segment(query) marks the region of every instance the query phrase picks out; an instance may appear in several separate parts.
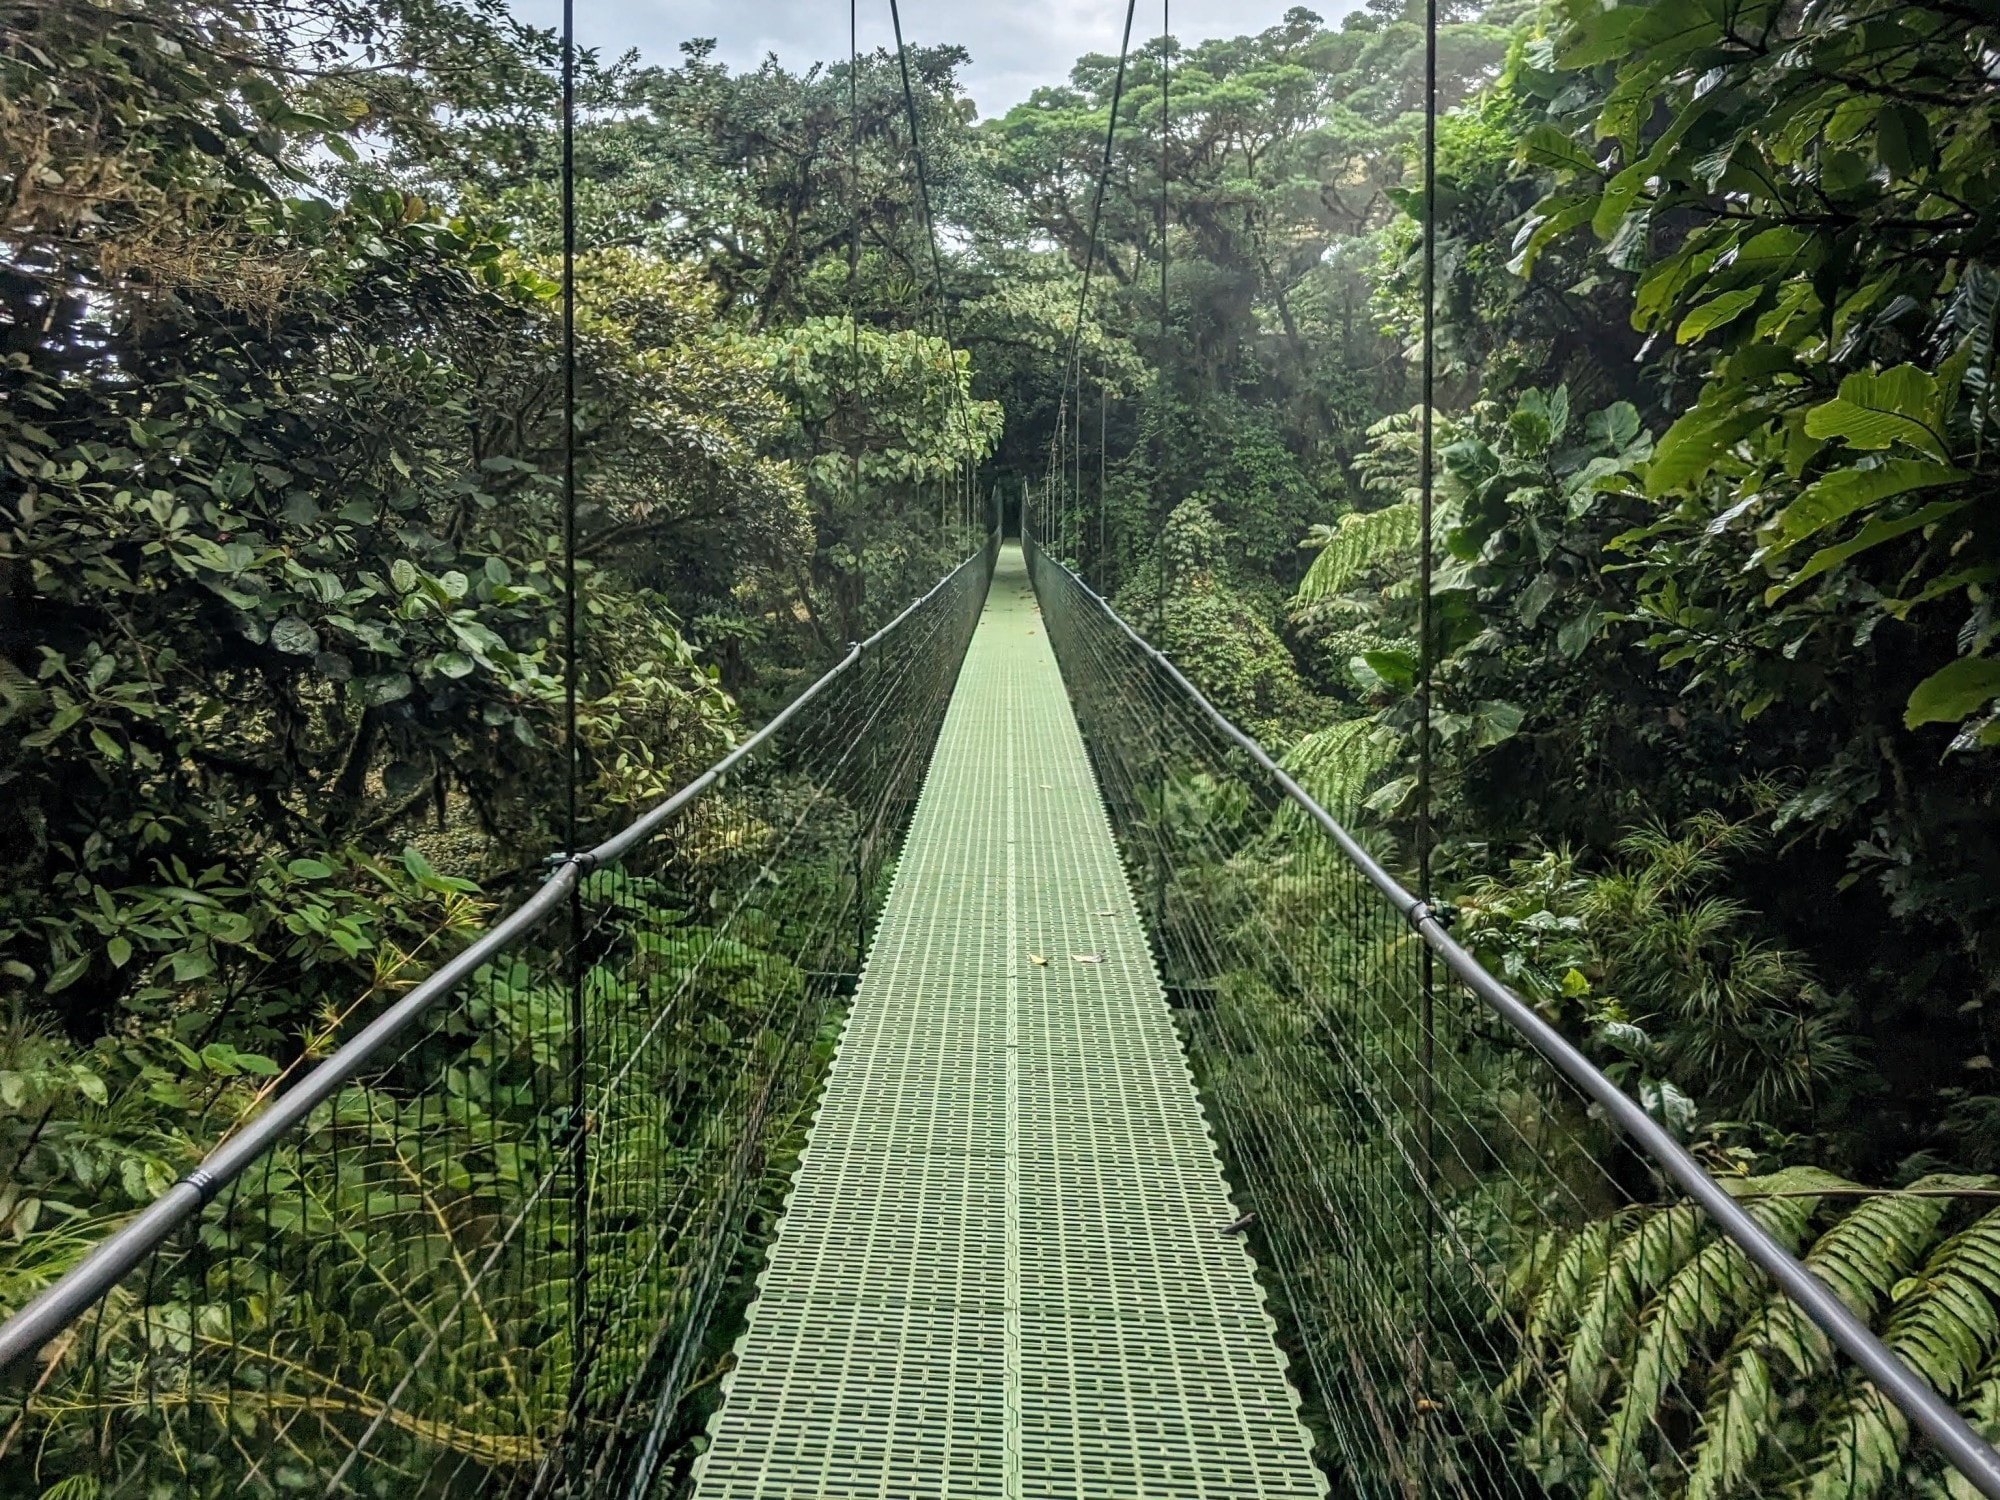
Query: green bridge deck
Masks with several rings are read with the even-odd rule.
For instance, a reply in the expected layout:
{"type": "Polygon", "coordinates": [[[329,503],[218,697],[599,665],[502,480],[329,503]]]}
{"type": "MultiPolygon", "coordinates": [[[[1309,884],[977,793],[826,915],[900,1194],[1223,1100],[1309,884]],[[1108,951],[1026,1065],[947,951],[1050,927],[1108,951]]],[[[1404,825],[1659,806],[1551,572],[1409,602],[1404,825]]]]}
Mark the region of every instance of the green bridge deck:
{"type": "Polygon", "coordinates": [[[1317,1497],[1324,1494],[1243,1241],[1220,1232],[1236,1218],[1018,547],[1007,547],[969,650],[833,1070],[698,1475],[701,1500],[798,1500],[802,1497],[1317,1497]]]}

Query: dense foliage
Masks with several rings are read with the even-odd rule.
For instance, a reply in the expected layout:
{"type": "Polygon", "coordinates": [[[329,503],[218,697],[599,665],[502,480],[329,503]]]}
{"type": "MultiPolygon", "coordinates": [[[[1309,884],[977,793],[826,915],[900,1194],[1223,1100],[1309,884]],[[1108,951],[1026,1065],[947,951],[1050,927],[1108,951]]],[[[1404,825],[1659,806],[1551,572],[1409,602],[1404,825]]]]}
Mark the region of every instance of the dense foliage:
{"type": "MultiPolygon", "coordinates": [[[[1767,1220],[1817,1256],[1914,1203],[1843,1196],[2000,1171],[2000,837],[1995,416],[2000,416],[2000,34],[1977,6],[1880,0],[1447,0],[1440,33],[1433,743],[1438,880],[1471,945],[1723,1172],[1800,1186],[1767,1220]]],[[[489,0],[0,0],[0,837],[11,856],[0,876],[0,1309],[19,1304],[359,1017],[427,972],[563,838],[563,484],[554,43],[489,0]]],[[[894,56],[731,73],[697,40],[678,59],[582,60],[575,377],[585,834],[624,823],[922,589],[1028,491],[1059,551],[1392,859],[1413,864],[1417,697],[1422,7],[1372,0],[1331,26],[1302,8],[1255,36],[1136,46],[1113,123],[1111,57],[983,122],[960,92],[956,46],[909,54],[938,230],[938,285],[894,56]],[[1089,235],[1099,153],[1116,124],[1099,237],[1089,235]]],[[[1751,1366],[1780,1346],[1821,1415],[1786,1417],[1800,1484],[1831,1445],[1867,1446],[1884,1486],[1907,1437],[1882,1413],[1822,1400],[1823,1351],[1734,1293],[1668,1337],[1677,1276],[1721,1252],[1630,1210],[1508,1273],[1549,1357],[1593,1374],[1543,1442],[1524,1455],[1554,1494],[1641,1462],[1618,1413],[1657,1399],[1647,1361],[1705,1367],[1716,1402],[1774,1400],[1751,1366]],[[1647,1265],[1631,1305],[1594,1312],[1544,1277],[1548,1255],[1647,1265]]],[[[1918,1329],[1947,1296],[1994,1311],[1986,1222],[1958,1205],[1896,1229],[1853,1297],[1884,1327],[1918,1329]]],[[[1769,1451],[1695,1444],[1689,1495],[1781,1481],[1769,1451]]],[[[1937,1379],[1991,1417],[1997,1343],[1984,1330],[1937,1379]]]]}

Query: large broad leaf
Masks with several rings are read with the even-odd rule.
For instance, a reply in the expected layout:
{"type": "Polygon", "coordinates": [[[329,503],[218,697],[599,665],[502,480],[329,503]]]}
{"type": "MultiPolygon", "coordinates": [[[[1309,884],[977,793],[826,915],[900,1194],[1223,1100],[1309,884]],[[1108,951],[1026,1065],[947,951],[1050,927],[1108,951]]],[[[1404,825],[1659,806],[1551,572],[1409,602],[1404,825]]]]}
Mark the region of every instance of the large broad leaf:
{"type": "Polygon", "coordinates": [[[1632,29],[1648,12],[1644,7],[1624,6],[1589,12],[1570,29],[1568,43],[1555,60],[1561,69],[1585,69],[1602,63],[1622,60],[1630,55],[1632,29]]]}
{"type": "Polygon", "coordinates": [[[1646,494],[1656,497],[1677,489],[1700,477],[1723,451],[1768,421],[1768,414],[1760,410],[1703,405],[1682,415],[1667,431],[1656,448],[1647,472],[1646,494]]]}
{"type": "Polygon", "coordinates": [[[1553,124],[1543,123],[1533,127],[1522,137],[1516,158],[1531,166],[1594,173],[1599,172],[1599,163],[1568,133],[1553,124]]]}
{"type": "Polygon", "coordinates": [[[1979,711],[2000,694],[2000,658],[1978,657],[1957,660],[1927,678],[1913,690],[1906,705],[1905,724],[1910,728],[1933,722],[1957,722],[1979,711]]]}
{"type": "Polygon", "coordinates": [[[1843,564],[1855,556],[1910,532],[1934,523],[1965,507],[1968,501],[1940,501],[1924,506],[1910,516],[1874,521],[1848,542],[1816,552],[1792,579],[1765,592],[1765,603],[1769,605],[1808,580],[1843,564]]]}
{"type": "Polygon", "coordinates": [[[1764,291],[1763,286],[1753,286],[1725,293],[1697,307],[1683,319],[1676,333],[1676,341],[1683,344],[1690,343],[1733,321],[1758,302],[1764,291]]]}
{"type": "Polygon", "coordinates": [[[1881,372],[1858,372],[1843,379],[1837,398],[1812,409],[1806,417],[1806,432],[1815,438],[1840,438],[1855,448],[1882,450],[1901,442],[1943,460],[1949,457],[1938,428],[1937,383],[1933,376],[1914,365],[1903,364],[1881,372]]]}
{"type": "Polygon", "coordinates": [[[1526,221],[1517,235],[1513,247],[1516,252],[1506,267],[1513,275],[1524,277],[1530,275],[1543,250],[1556,238],[1591,220],[1596,200],[1586,198],[1578,200],[1552,199],[1540,204],[1540,212],[1526,221]]]}
{"type": "Polygon", "coordinates": [[[1866,507],[1912,490],[1952,483],[1965,477],[1963,472],[1950,466],[1921,460],[1896,459],[1868,468],[1849,468],[1836,471],[1807,486],[1779,516],[1776,525],[1779,543],[1792,545],[1866,507]]]}
{"type": "Polygon", "coordinates": [[[306,655],[317,653],[320,647],[319,635],[309,623],[294,616],[283,616],[271,628],[270,643],[276,649],[287,654],[306,655]]]}

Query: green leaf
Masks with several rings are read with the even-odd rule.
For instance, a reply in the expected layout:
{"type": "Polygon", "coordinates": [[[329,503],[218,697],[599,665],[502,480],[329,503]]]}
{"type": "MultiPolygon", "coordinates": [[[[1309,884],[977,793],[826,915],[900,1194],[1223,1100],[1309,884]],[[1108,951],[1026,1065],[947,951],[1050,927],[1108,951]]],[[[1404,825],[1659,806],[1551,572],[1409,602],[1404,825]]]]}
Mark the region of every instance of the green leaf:
{"type": "Polygon", "coordinates": [[[1596,173],[1600,170],[1598,162],[1568,133],[1553,124],[1544,122],[1533,127],[1523,136],[1517,151],[1517,159],[1531,166],[1552,169],[1596,173]]]}
{"type": "Polygon", "coordinates": [[[1929,167],[1935,159],[1929,122],[1921,111],[1909,105],[1897,103],[1883,106],[1877,119],[1877,155],[1883,165],[1898,176],[1907,177],[1920,167],[1929,167]]]}
{"type": "Polygon", "coordinates": [[[1562,235],[1590,221],[1595,205],[1593,198],[1578,200],[1549,200],[1540,206],[1542,211],[1524,223],[1513,244],[1514,254],[1506,266],[1510,273],[1522,277],[1528,277],[1547,246],[1562,235]]]}
{"type": "Polygon", "coordinates": [[[1952,483],[1965,477],[1963,472],[1950,466],[1922,460],[1895,459],[1867,468],[1842,468],[1808,485],[1776,519],[1775,527],[1779,542],[1789,546],[1878,501],[1917,489],[1952,483]]]}
{"type": "Polygon", "coordinates": [[[1930,503],[1909,516],[1892,520],[1879,520],[1868,525],[1851,541],[1816,552],[1799,571],[1783,584],[1767,590],[1764,601],[1769,605],[1797,586],[1847,561],[1857,555],[1912,531],[1931,524],[1965,507],[1968,501],[1942,501],[1930,503]]]}
{"type": "Polygon", "coordinates": [[[1725,293],[1695,308],[1682,320],[1676,333],[1676,342],[1683,344],[1690,343],[1733,321],[1757,303],[1765,290],[1760,284],[1725,293]]]}
{"type": "Polygon", "coordinates": [[[1502,742],[1518,732],[1525,717],[1525,711],[1516,704],[1498,700],[1485,700],[1480,703],[1473,713],[1473,743],[1476,748],[1485,748],[1502,742]]]}
{"type": "Polygon", "coordinates": [[[278,651],[294,655],[313,655],[319,651],[320,643],[317,631],[304,620],[288,615],[277,620],[271,629],[270,643],[278,651]]]}
{"type": "Polygon", "coordinates": [[[44,986],[44,993],[52,995],[61,992],[82,977],[90,966],[89,955],[78,955],[57,967],[44,986]]]}
{"type": "Polygon", "coordinates": [[[1562,625],[1557,632],[1557,646],[1560,653],[1567,658],[1574,659],[1582,655],[1596,636],[1601,624],[1601,616],[1591,607],[1575,618],[1562,625]]]}
{"type": "Polygon", "coordinates": [[[2000,694],[2000,658],[1970,657],[1957,660],[1923,680],[1912,692],[1907,702],[1904,723],[1910,729],[1932,722],[1958,722],[1979,711],[2000,694]]]}
{"type": "Polygon", "coordinates": [[[419,580],[418,569],[406,558],[397,558],[390,566],[390,580],[394,588],[400,593],[407,594],[417,587],[419,580]]]}
{"type": "Polygon", "coordinates": [[[1361,658],[1383,682],[1394,688],[1406,689],[1414,683],[1417,664],[1413,655],[1407,651],[1376,650],[1361,653],[1361,658]]]}
{"type": "Polygon", "coordinates": [[[1634,26],[1650,12],[1645,8],[1636,4],[1606,9],[1592,8],[1583,12],[1583,18],[1569,30],[1570,43],[1556,56],[1557,66],[1567,70],[1580,70],[1608,62],[1622,61],[1630,55],[1630,34],[1634,26]]]}
{"type": "Polygon", "coordinates": [[[131,942],[122,935],[115,935],[107,941],[106,951],[114,967],[121,968],[127,964],[132,956],[133,950],[131,942]]]}
{"type": "Polygon", "coordinates": [[[400,671],[373,675],[361,679],[360,688],[363,701],[372,706],[378,706],[399,700],[410,695],[413,689],[413,684],[409,675],[400,671]]]}
{"type": "Polygon", "coordinates": [[[400,800],[409,797],[423,784],[428,773],[424,763],[405,759],[401,759],[391,763],[383,772],[383,785],[385,794],[392,799],[400,800]]]}
{"type": "Polygon", "coordinates": [[[1805,425],[1809,437],[1841,438],[1854,448],[1884,450],[1899,442],[1929,453],[1941,461],[1949,458],[1939,432],[1937,406],[1938,388],[1935,378],[1915,365],[1903,364],[1881,372],[1858,372],[1842,379],[1837,398],[1809,410],[1805,425]]]}
{"type": "Polygon", "coordinates": [[[1705,473],[1722,452],[1763,425],[1769,419],[1764,411],[1734,407],[1720,408],[1704,405],[1687,412],[1672,424],[1659,442],[1646,472],[1646,494],[1654,498],[1688,485],[1705,473]]]}
{"type": "Polygon", "coordinates": [[[299,879],[314,880],[331,878],[335,872],[332,866],[318,859],[301,857],[291,860],[287,866],[288,873],[299,879]]]}

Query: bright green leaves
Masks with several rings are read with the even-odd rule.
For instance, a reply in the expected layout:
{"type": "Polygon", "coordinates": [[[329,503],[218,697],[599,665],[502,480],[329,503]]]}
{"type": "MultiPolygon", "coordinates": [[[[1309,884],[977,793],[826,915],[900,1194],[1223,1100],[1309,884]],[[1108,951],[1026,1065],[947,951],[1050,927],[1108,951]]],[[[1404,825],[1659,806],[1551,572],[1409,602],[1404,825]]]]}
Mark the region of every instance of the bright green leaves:
{"type": "Polygon", "coordinates": [[[1954,483],[1966,477],[1963,471],[1945,464],[1913,459],[1893,459],[1863,467],[1836,469],[1805,487],[1779,515],[1774,528],[1775,545],[1792,546],[1841,521],[1857,511],[1919,489],[1954,483]]]}
{"type": "Polygon", "coordinates": [[[1725,293],[1695,308],[1683,318],[1675,333],[1676,341],[1683,344],[1693,342],[1732,322],[1758,303],[1766,293],[1762,286],[1753,286],[1725,293]]]}
{"type": "Polygon", "coordinates": [[[1866,450],[1887,449],[1900,443],[1927,453],[1941,461],[1949,458],[1943,434],[1945,413],[1941,409],[1939,380],[1921,369],[1906,363],[1882,372],[1861,371],[1842,379],[1837,399],[1815,407],[1806,416],[1806,431],[1813,437],[1840,438],[1853,447],[1866,450]]]}
{"type": "Polygon", "coordinates": [[[1524,220],[1513,244],[1513,255],[1508,264],[1509,273],[1525,278],[1531,275],[1543,252],[1558,238],[1590,220],[1595,210],[1595,200],[1591,198],[1555,198],[1543,201],[1536,212],[1524,220]]]}
{"type": "Polygon", "coordinates": [[[1687,487],[1699,480],[1734,443],[1767,424],[1769,416],[1760,410],[1703,403],[1686,413],[1672,424],[1657,445],[1646,473],[1645,485],[1648,496],[1661,496],[1687,487]]]}
{"type": "Polygon", "coordinates": [[[1414,559],[1420,536],[1420,513],[1415,501],[1401,501],[1373,511],[1349,511],[1330,527],[1316,527],[1301,546],[1318,548],[1318,553],[1298,587],[1292,604],[1296,610],[1337,597],[1373,568],[1407,569],[1414,559]]]}
{"type": "Polygon", "coordinates": [[[1959,659],[1926,678],[1910,695],[1904,722],[1911,728],[1930,723],[1962,721],[1982,711],[2000,695],[2000,657],[1972,657],[1959,659]]]}

